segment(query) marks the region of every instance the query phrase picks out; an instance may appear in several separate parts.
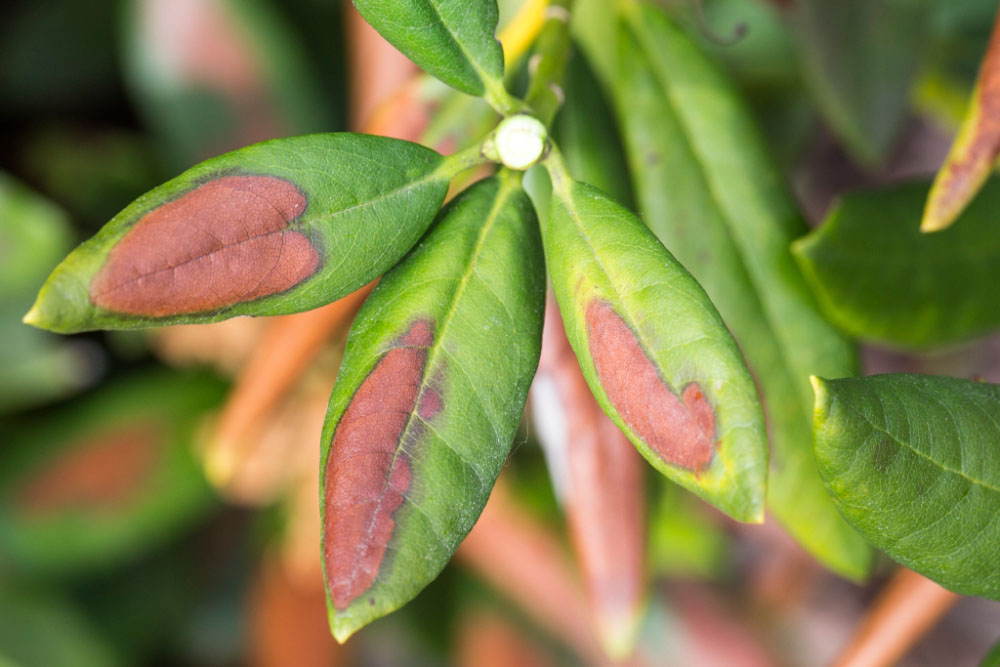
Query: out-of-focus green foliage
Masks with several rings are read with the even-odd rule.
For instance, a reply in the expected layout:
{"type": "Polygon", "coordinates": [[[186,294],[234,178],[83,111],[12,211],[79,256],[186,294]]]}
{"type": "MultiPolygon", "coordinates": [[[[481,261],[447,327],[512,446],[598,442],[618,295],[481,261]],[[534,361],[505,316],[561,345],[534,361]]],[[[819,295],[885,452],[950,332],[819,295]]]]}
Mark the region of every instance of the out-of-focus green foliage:
{"type": "Polygon", "coordinates": [[[73,388],[81,385],[88,376],[88,361],[83,349],[42,332],[25,327],[19,323],[19,313],[29,306],[38,281],[70,247],[72,233],[63,212],[6,175],[0,172],[0,340],[4,341],[0,347],[0,414],[31,406],[45,400],[64,395],[73,388]]]}

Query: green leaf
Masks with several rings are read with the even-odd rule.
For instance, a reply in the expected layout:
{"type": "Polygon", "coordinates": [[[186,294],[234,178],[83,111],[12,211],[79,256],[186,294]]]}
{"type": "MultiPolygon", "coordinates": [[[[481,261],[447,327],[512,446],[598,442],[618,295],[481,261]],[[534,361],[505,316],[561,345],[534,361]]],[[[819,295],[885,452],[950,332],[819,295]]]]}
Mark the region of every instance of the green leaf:
{"type": "Polygon", "coordinates": [[[1000,600],[1000,568],[996,567],[1000,536],[1000,386],[947,377],[895,374],[854,379],[824,380],[815,377],[815,449],[821,473],[840,512],[860,533],[898,562],[956,592],[1000,600]]]}
{"type": "Polygon", "coordinates": [[[51,412],[26,418],[5,433],[4,456],[0,470],[0,569],[14,568],[25,573],[71,573],[99,570],[154,547],[210,510],[213,496],[193,452],[192,441],[202,416],[221,401],[225,388],[217,379],[204,374],[160,372],[123,381],[51,412]]]}
{"type": "Polygon", "coordinates": [[[596,75],[582,52],[578,50],[572,54],[565,72],[564,89],[567,101],[556,117],[553,131],[570,173],[575,179],[589,184],[608,193],[626,205],[631,205],[631,189],[621,141],[613,114],[596,75]]]}
{"type": "Polygon", "coordinates": [[[762,522],[767,462],[767,445],[764,422],[754,384],[734,340],[704,291],[634,214],[597,189],[571,180],[554,163],[554,154],[547,165],[553,182],[553,196],[543,238],[553,287],[563,316],[566,332],[591,390],[607,414],[657,470],[741,521],[762,522]]]}
{"type": "Polygon", "coordinates": [[[983,659],[979,667],[1000,667],[1000,642],[998,642],[983,659]]]}
{"type": "Polygon", "coordinates": [[[477,96],[506,96],[503,85],[504,62],[502,49],[495,36],[499,16],[496,0],[354,0],[354,4],[363,17],[384,37],[424,70],[460,91],[477,96]]]}
{"type": "Polygon", "coordinates": [[[867,165],[883,161],[897,135],[906,113],[911,85],[919,67],[927,36],[928,0],[796,0],[790,18],[795,31],[806,81],[829,125],[856,158],[867,165]]]}
{"type": "Polygon", "coordinates": [[[0,667],[30,667],[46,665],[59,665],[67,667],[110,667],[126,664],[116,647],[97,631],[91,618],[68,599],[54,594],[29,588],[14,589],[6,588],[0,589],[0,667]]]}
{"type": "Polygon", "coordinates": [[[918,225],[928,192],[928,184],[909,184],[844,196],[830,212],[822,227],[794,243],[793,251],[827,315],[845,331],[858,337],[904,347],[925,347],[950,344],[986,333],[1000,326],[1000,311],[996,288],[1000,275],[1000,238],[996,236],[997,211],[1000,206],[1000,181],[989,182],[953,227],[933,234],[920,233],[918,225]]]}
{"type": "Polygon", "coordinates": [[[341,642],[365,624],[402,606],[437,576],[479,515],[509,451],[538,360],[544,301],[544,267],[534,212],[515,175],[507,172],[471,187],[444,210],[432,232],[376,287],[355,320],[330,404],[322,438],[322,473],[324,562],[332,632],[341,642]]]}
{"type": "Polygon", "coordinates": [[[439,154],[419,145],[395,139],[346,133],[312,135],[264,142],[206,161],[139,198],[66,258],[49,277],[25,322],[63,333],[97,329],[136,328],[184,322],[211,322],[239,315],[277,315],[315,309],[353,291],[389,269],[421,237],[443,201],[453,171],[439,154]]]}
{"type": "Polygon", "coordinates": [[[772,466],[768,487],[769,506],[780,521],[811,553],[837,572],[856,578],[864,577],[870,561],[870,547],[837,515],[817,473],[811,449],[811,390],[807,378],[814,373],[842,376],[854,373],[854,349],[821,317],[787,245],[806,230],[743,105],[728,82],[687,37],[658,10],[646,5],[627,5],[620,31],[620,71],[614,91],[639,204],[649,227],[702,284],[739,343],[759,385],[768,417],[772,466]]]}

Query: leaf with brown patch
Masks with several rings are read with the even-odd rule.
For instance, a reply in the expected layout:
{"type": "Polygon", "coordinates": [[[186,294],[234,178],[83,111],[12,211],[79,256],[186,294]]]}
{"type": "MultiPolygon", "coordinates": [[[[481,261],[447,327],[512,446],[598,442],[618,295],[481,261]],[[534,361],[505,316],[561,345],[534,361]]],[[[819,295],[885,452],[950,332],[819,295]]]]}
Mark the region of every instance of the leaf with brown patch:
{"type": "Polygon", "coordinates": [[[444,199],[450,179],[469,156],[445,159],[430,149],[402,140],[346,133],[303,136],[260,143],[208,160],[136,200],[89,240],[72,252],[51,274],[25,322],[64,333],[101,328],[135,328],[183,322],[210,322],[238,315],[278,315],[320,307],[355,290],[390,268],[424,233],[444,199]]]}
{"type": "Polygon", "coordinates": [[[606,413],[656,469],[741,521],[762,521],[767,461],[767,443],[761,407],[752,378],[729,331],[702,288],[670,254],[636,216],[596,188],[572,181],[555,155],[547,163],[553,183],[553,197],[544,236],[547,262],[567,333],[589,387],[606,413]]]}
{"type": "Polygon", "coordinates": [[[544,292],[544,271],[534,213],[516,175],[505,174],[474,185],[443,210],[430,234],[380,282],[355,319],[339,376],[333,392],[322,439],[323,555],[333,635],[342,641],[360,627],[406,603],[439,573],[477,518],[509,450],[537,362],[544,292]],[[483,350],[504,350],[504,355],[483,354],[483,350]]]}
{"type": "Polygon", "coordinates": [[[992,170],[1000,151],[1000,14],[995,21],[989,43],[981,64],[977,82],[963,123],[944,163],[939,170],[929,193],[920,229],[925,232],[939,231],[951,225],[980,190],[992,170]]]}

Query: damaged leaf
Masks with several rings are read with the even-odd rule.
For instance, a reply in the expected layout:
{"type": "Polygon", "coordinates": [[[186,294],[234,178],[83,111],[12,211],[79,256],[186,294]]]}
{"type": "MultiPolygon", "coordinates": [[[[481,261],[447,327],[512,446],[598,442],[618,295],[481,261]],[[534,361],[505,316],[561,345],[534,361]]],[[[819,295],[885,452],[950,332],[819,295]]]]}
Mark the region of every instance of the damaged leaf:
{"type": "Polygon", "coordinates": [[[1000,386],[954,378],[901,374],[851,379],[827,380],[815,378],[815,448],[820,470],[836,505],[848,521],[870,541],[900,563],[955,592],[1000,600],[1000,572],[997,547],[1000,539],[1000,386]]]}
{"type": "Polygon", "coordinates": [[[824,489],[812,457],[810,374],[852,375],[856,366],[853,347],[823,319],[787,246],[806,229],[768,156],[753,122],[730,83],[659,9],[643,4],[626,4],[620,27],[619,74],[614,92],[639,205],[650,228],[702,285],[738,341],[759,386],[768,419],[772,467],[768,482],[768,507],[801,544],[828,567],[853,578],[864,577],[870,562],[870,546],[840,518],[824,489]]]}
{"type": "Polygon", "coordinates": [[[939,231],[951,225],[975,196],[990,174],[1000,152],[1000,16],[995,23],[968,109],[958,135],[936,177],[928,197],[921,224],[921,230],[925,232],[939,231]]]}
{"type": "Polygon", "coordinates": [[[754,385],[736,344],[705,292],[634,214],[595,188],[572,181],[553,155],[548,164],[554,191],[543,237],[551,278],[569,338],[587,382],[602,408],[655,468],[740,521],[762,521],[767,459],[767,445],[763,417],[754,385]]]}
{"type": "Polygon", "coordinates": [[[359,288],[391,267],[419,239],[442,203],[451,176],[440,168],[447,163],[435,151],[401,140],[345,133],[313,135],[263,142],[208,160],[136,200],[90,239],[73,251],[50,275],[25,322],[62,333],[99,329],[138,328],[165,324],[211,322],[239,315],[278,315],[320,307],[359,288]]]}
{"type": "Polygon", "coordinates": [[[385,276],[356,317],[330,405],[322,438],[323,556],[332,632],[341,642],[362,626],[400,607],[436,577],[477,519],[509,451],[538,359],[544,301],[544,268],[534,213],[516,175],[505,173],[471,187],[444,210],[434,228],[402,262],[385,276]]]}

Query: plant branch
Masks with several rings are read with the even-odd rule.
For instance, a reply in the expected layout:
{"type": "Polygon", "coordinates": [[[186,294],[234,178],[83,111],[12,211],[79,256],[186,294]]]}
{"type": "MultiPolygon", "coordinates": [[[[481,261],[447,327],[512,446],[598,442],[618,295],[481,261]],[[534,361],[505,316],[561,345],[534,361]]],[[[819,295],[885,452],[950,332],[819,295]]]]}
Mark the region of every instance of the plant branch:
{"type": "Polygon", "coordinates": [[[906,568],[899,568],[861,621],[850,642],[833,664],[837,667],[875,667],[895,664],[961,597],[930,580],[906,568]]]}

